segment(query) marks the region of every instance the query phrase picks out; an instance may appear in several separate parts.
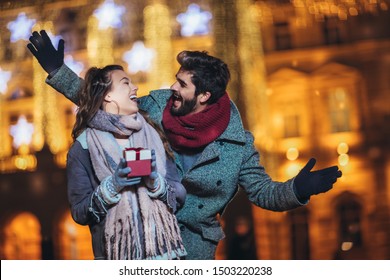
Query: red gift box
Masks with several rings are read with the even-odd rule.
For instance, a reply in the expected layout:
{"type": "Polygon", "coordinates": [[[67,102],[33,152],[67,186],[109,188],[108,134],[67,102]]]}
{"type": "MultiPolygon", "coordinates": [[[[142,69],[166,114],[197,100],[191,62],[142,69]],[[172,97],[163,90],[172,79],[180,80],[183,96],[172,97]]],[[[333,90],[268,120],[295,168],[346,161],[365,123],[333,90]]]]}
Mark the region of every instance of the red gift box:
{"type": "Polygon", "coordinates": [[[131,172],[128,175],[128,177],[133,177],[146,176],[150,175],[151,171],[151,150],[146,149],[142,148],[126,148],[124,151],[124,158],[126,159],[127,165],[127,166],[131,168],[131,172]]]}

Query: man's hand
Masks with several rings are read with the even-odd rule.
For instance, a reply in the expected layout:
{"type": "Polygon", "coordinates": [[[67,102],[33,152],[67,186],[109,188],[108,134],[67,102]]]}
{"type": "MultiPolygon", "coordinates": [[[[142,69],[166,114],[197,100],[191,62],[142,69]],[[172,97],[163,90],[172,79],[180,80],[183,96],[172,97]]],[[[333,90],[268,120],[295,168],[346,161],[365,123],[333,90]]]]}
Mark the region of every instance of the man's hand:
{"type": "Polygon", "coordinates": [[[50,39],[45,30],[41,30],[40,33],[34,31],[29,39],[30,43],[26,46],[34,56],[35,56],[39,63],[45,71],[49,74],[53,71],[61,67],[64,63],[64,40],[60,39],[58,46],[58,50],[55,49],[50,39]]]}
{"type": "Polygon", "coordinates": [[[121,159],[116,169],[112,179],[113,186],[115,190],[117,193],[121,192],[123,188],[138,184],[141,182],[141,177],[138,177],[128,178],[128,174],[131,172],[131,168],[127,166],[126,162],[124,158],[121,158],[121,159]]]}
{"type": "Polygon", "coordinates": [[[342,176],[342,172],[338,168],[337,166],[334,166],[319,170],[310,172],[314,166],[316,162],[315,158],[311,158],[302,170],[299,172],[294,181],[294,185],[298,198],[304,200],[309,199],[310,196],[326,192],[332,188],[337,179],[342,176]]]}

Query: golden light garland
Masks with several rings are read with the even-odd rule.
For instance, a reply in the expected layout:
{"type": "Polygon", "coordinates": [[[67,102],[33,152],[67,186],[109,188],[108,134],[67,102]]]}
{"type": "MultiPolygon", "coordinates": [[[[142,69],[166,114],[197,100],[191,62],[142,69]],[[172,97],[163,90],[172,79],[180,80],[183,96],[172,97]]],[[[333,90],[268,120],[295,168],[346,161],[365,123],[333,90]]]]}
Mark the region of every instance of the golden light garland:
{"type": "MultiPolygon", "coordinates": [[[[44,144],[44,114],[45,110],[44,108],[45,104],[44,100],[45,96],[44,89],[44,82],[47,75],[35,58],[32,60],[33,72],[33,100],[34,104],[33,115],[33,119],[34,131],[32,141],[32,146],[35,151],[39,151],[43,148],[44,144]]],[[[38,23],[36,26],[36,30],[40,30],[40,26],[38,23]]]]}
{"type": "Polygon", "coordinates": [[[113,48],[113,29],[110,27],[106,29],[99,29],[98,27],[99,23],[97,18],[93,15],[88,18],[88,35],[87,39],[88,59],[89,65],[98,67],[102,67],[106,65],[114,63],[113,48]]]}
{"type": "Polygon", "coordinates": [[[144,12],[145,32],[144,30],[145,44],[148,47],[152,47],[156,52],[153,65],[151,70],[148,74],[148,79],[152,88],[159,88],[171,81],[174,75],[172,71],[172,54],[171,35],[172,31],[170,27],[170,16],[169,9],[166,5],[159,3],[154,3],[144,8],[144,12]]]}
{"type": "MultiPolygon", "coordinates": [[[[64,129],[60,122],[57,98],[58,93],[44,83],[47,76],[47,74],[35,59],[33,61],[33,81],[34,103],[34,113],[33,111],[34,121],[33,148],[36,152],[42,149],[45,142],[47,143],[51,152],[55,154],[67,148],[64,140],[65,138],[63,134],[64,129]]],[[[38,24],[33,28],[36,30],[44,29],[53,34],[54,27],[52,22],[50,21],[38,24]]]]}
{"type": "Polygon", "coordinates": [[[3,111],[3,106],[6,106],[3,104],[3,100],[6,97],[0,94],[0,160],[5,157],[10,156],[12,153],[12,147],[9,135],[9,129],[10,125],[8,120],[5,116],[4,109],[3,111]]]}
{"type": "Polygon", "coordinates": [[[242,89],[245,108],[245,111],[250,112],[246,117],[249,128],[257,138],[266,135],[267,127],[267,114],[266,81],[266,73],[260,32],[255,22],[255,8],[250,0],[238,0],[236,4],[237,15],[238,37],[237,51],[240,63],[241,89],[242,89]]]}

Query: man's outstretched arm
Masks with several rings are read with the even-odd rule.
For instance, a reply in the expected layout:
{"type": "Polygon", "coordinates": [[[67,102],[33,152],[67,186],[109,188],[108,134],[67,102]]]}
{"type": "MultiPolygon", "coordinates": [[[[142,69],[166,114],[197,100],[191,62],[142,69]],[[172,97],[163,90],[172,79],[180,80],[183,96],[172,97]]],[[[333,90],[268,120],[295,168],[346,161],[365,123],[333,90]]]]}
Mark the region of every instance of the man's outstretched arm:
{"type": "Polygon", "coordinates": [[[75,73],[64,64],[64,40],[60,39],[57,50],[53,45],[45,30],[41,30],[39,33],[34,31],[29,39],[30,42],[27,47],[37,60],[42,67],[49,75],[46,81],[47,83],[74,103],[78,105],[78,93],[82,88],[84,81],[75,73]]]}

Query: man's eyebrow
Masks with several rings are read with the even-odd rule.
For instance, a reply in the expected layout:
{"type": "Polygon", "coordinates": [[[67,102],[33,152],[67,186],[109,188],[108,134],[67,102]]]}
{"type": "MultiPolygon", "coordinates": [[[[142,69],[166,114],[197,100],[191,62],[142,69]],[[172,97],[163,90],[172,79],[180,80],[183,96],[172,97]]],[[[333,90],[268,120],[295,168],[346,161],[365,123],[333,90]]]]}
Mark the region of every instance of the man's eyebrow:
{"type": "Polygon", "coordinates": [[[180,82],[179,83],[186,85],[188,84],[183,80],[181,79],[176,75],[176,79],[180,82]]]}
{"type": "Polygon", "coordinates": [[[130,79],[126,77],[125,77],[124,77],[120,79],[120,81],[125,80],[123,79],[128,80],[130,79]]]}

